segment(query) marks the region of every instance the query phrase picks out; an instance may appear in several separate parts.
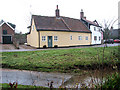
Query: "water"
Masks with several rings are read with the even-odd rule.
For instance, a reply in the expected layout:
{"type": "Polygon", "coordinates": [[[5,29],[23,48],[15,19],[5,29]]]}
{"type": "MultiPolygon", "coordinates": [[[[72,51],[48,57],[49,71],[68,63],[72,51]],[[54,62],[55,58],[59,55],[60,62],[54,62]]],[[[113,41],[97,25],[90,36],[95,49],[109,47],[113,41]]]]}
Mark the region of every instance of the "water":
{"type": "Polygon", "coordinates": [[[72,75],[68,75],[63,73],[64,74],[58,73],[54,73],[38,72],[34,71],[18,70],[2,69],[1,68],[2,73],[0,77],[3,77],[1,78],[0,79],[2,79],[2,83],[7,83],[12,82],[10,83],[17,82],[19,83],[17,84],[26,85],[30,85],[41,86],[48,87],[48,82],[49,84],[52,80],[54,83],[54,85],[52,85],[56,88],[60,86],[61,86],[61,85],[63,81],[64,78],[64,82],[65,82],[70,79],[72,75]]]}
{"type": "Polygon", "coordinates": [[[109,73],[109,75],[115,72],[116,71],[110,70],[103,70],[105,71],[101,70],[87,71],[86,70],[87,74],[81,75],[66,74],[64,73],[55,73],[39,72],[33,71],[19,70],[3,69],[1,69],[2,74],[0,75],[0,79],[2,82],[3,83],[9,83],[9,82],[13,83],[14,82],[18,82],[18,84],[26,85],[30,85],[41,86],[48,87],[48,82],[49,84],[52,80],[53,82],[53,87],[57,88],[61,86],[61,87],[72,88],[76,88],[78,85],[78,88],[83,87],[87,85],[89,87],[91,87],[96,84],[100,84],[103,79],[103,77],[106,77],[109,73]]]}

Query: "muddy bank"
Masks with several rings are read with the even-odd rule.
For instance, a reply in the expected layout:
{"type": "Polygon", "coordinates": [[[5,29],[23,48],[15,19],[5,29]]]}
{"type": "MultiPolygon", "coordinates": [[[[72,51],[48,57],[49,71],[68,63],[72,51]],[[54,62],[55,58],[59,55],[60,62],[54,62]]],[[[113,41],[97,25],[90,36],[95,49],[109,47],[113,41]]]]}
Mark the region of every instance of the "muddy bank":
{"type": "MultiPolygon", "coordinates": [[[[60,70],[59,68],[53,69],[55,68],[45,67],[47,68],[39,67],[34,67],[33,66],[32,71],[40,71],[45,72],[43,71],[48,72],[53,72],[68,73],[78,73],[82,70],[101,70],[106,69],[117,70],[115,69],[120,70],[120,63],[114,64],[112,62],[110,63],[97,64],[87,65],[77,65],[71,66],[67,68],[63,69],[65,70],[60,70]]],[[[16,69],[25,70],[29,70],[29,66],[28,69],[24,69],[24,67],[20,69],[20,67],[18,66],[11,66],[6,64],[2,64],[2,68],[7,68],[16,69]]]]}
{"type": "Polygon", "coordinates": [[[109,68],[110,69],[114,69],[112,70],[116,69],[120,70],[120,63],[115,64],[109,63],[110,64],[104,63],[103,64],[99,64],[85,65],[74,65],[74,68],[71,69],[73,69],[78,68],[84,70],[97,70],[95,69],[100,70],[101,70],[109,68]],[[115,69],[115,67],[116,67],[116,68],[115,69]]]}

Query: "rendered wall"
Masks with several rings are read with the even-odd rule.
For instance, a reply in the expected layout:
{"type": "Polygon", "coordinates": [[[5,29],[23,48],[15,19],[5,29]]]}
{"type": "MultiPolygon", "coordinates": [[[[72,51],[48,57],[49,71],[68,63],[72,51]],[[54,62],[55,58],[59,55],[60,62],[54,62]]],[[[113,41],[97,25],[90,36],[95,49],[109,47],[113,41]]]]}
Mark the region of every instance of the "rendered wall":
{"type": "Polygon", "coordinates": [[[48,36],[52,36],[52,42],[53,40],[52,46],[53,44],[52,48],[53,47],[55,46],[53,45],[58,45],[58,47],[70,46],[83,45],[90,45],[91,43],[91,33],[85,33],[75,32],[71,32],[57,31],[40,31],[40,45],[41,49],[45,44],[48,48],[48,36]],[[42,36],[46,36],[46,41],[42,41],[42,36]],[[58,36],[58,40],[56,41],[54,41],[54,36],[58,36]],[[78,40],[78,36],[82,36],[82,40],[78,40]],[[85,40],[85,37],[88,36],[88,40],[85,40]],[[70,36],[72,36],[72,40],[71,41],[70,36]]]}
{"type": "Polygon", "coordinates": [[[32,26],[31,26],[31,31],[30,34],[27,35],[27,43],[28,45],[38,48],[39,47],[39,43],[38,43],[38,32],[36,31],[35,23],[34,23],[34,19],[32,19],[32,26]],[[33,28],[34,25],[34,28],[33,28]],[[33,30],[33,29],[35,29],[33,30]]]}

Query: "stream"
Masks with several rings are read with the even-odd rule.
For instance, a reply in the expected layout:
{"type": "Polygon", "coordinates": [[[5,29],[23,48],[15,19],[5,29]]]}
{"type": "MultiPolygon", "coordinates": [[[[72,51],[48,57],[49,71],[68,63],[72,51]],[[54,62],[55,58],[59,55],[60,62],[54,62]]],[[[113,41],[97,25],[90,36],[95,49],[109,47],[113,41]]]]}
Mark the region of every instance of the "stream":
{"type": "Polygon", "coordinates": [[[25,85],[32,85],[39,86],[48,87],[48,82],[49,84],[52,80],[53,82],[53,87],[56,88],[60,87],[61,85],[61,87],[72,88],[76,88],[78,85],[78,88],[86,86],[91,87],[92,87],[93,84],[100,84],[103,79],[103,77],[107,77],[105,76],[110,75],[113,73],[117,71],[111,70],[103,70],[105,71],[100,70],[96,70],[92,71],[94,70],[85,71],[83,72],[87,72],[87,74],[79,75],[63,73],[55,73],[43,72],[31,71],[23,70],[7,69],[0,69],[0,79],[1,83],[8,83],[12,82],[10,83],[17,82],[18,84],[25,85]]]}

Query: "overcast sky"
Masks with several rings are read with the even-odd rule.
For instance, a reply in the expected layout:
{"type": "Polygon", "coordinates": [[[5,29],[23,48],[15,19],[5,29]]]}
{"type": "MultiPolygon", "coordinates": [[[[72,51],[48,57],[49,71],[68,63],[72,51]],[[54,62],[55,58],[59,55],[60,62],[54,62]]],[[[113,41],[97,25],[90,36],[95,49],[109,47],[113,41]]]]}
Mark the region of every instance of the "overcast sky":
{"type": "MultiPolygon", "coordinates": [[[[55,16],[55,12],[56,6],[57,4],[60,10],[60,15],[63,16],[79,19],[80,19],[80,12],[82,8],[84,12],[84,13],[87,18],[87,19],[92,21],[96,20],[101,23],[105,20],[109,20],[110,21],[114,19],[115,21],[118,17],[118,3],[120,0],[1,0],[0,3],[0,12],[1,10],[0,16],[0,20],[2,20],[2,19],[7,22],[10,22],[16,25],[16,31],[19,32],[25,33],[29,31],[28,30],[27,28],[30,24],[31,16],[31,14],[37,15],[48,16],[55,16]]],[[[117,28],[117,21],[114,25],[114,28],[117,28]]]]}

